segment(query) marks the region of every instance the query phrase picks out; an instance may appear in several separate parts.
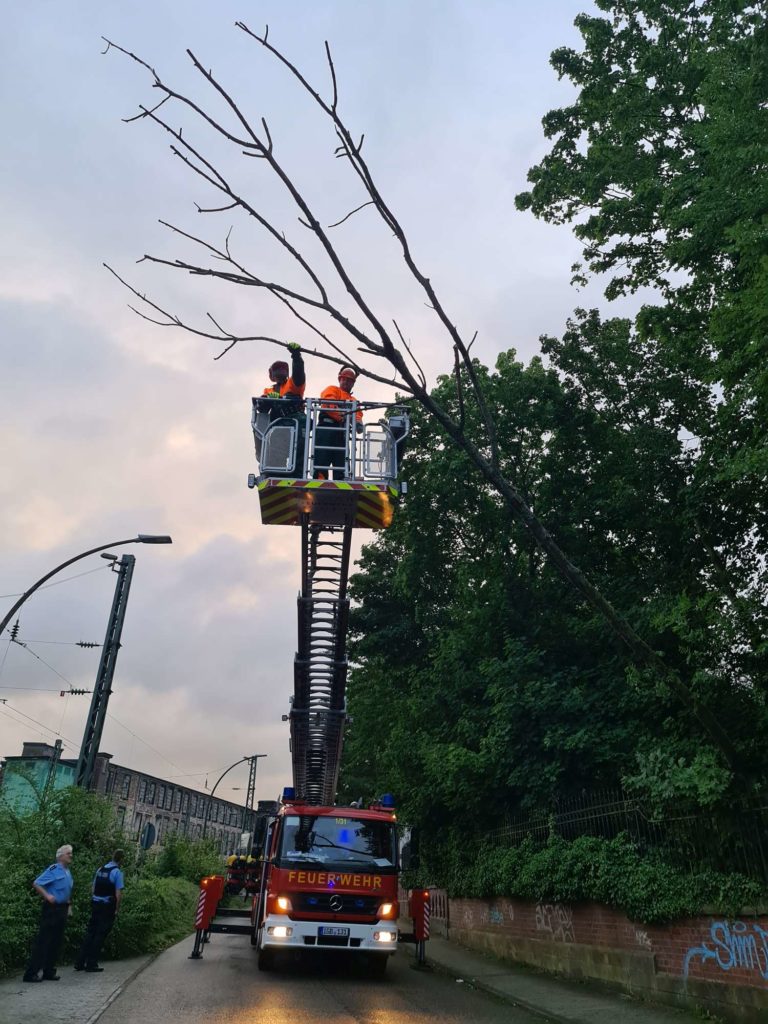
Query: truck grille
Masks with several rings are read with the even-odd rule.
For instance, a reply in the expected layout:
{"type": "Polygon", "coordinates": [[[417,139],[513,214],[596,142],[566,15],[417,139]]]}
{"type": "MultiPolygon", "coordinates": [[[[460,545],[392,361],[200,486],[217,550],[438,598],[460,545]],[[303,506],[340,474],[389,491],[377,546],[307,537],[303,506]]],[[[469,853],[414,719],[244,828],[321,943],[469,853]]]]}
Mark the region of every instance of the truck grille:
{"type": "Polygon", "coordinates": [[[291,899],[295,912],[329,915],[353,915],[371,917],[375,917],[381,902],[380,898],[369,896],[360,896],[353,894],[334,893],[330,894],[322,893],[313,894],[309,893],[291,894],[291,899]],[[330,906],[332,897],[334,901],[334,907],[330,906]],[[340,899],[341,906],[336,905],[340,899]]]}

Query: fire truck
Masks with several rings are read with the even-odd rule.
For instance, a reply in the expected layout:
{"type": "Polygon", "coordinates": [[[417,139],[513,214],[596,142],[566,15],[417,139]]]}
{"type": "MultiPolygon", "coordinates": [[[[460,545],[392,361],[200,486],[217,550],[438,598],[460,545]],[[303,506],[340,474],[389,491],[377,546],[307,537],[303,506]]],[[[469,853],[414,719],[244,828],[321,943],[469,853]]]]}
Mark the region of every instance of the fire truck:
{"type": "Polygon", "coordinates": [[[259,473],[250,475],[248,485],[257,491],[263,524],[297,526],[301,539],[301,589],[298,599],[298,641],[289,713],[283,717],[289,724],[293,780],[268,826],[261,854],[262,872],[250,917],[251,943],[257,947],[259,969],[269,969],[279,951],[310,949],[366,955],[371,970],[382,975],[398,940],[398,849],[395,808],[389,795],[367,808],[335,805],[344,729],[349,720],[346,703],[346,638],[349,607],[347,588],[353,529],[384,529],[390,525],[397,500],[407,487],[398,481],[398,468],[410,426],[407,408],[355,401],[346,402],[334,402],[335,419],[330,425],[325,402],[312,398],[300,403],[268,398],[253,399],[252,423],[259,473]]]}

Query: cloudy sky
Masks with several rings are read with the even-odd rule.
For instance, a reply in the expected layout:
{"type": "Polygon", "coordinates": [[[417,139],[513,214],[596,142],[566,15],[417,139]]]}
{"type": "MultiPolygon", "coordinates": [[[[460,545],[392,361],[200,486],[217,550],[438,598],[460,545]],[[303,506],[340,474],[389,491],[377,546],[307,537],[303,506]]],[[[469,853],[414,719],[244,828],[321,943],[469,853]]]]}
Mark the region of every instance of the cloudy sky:
{"type": "MultiPolygon", "coordinates": [[[[122,123],[143,104],[158,102],[146,73],[114,50],[103,56],[102,35],[146,58],[168,82],[209,100],[184,51],[190,47],[256,119],[266,116],[279,156],[329,224],[362,201],[353,176],[332,154],[334,139],[314,109],[267,53],[233,27],[236,19],[262,29],[324,90],[329,87],[322,40],[331,41],[340,83],[340,110],[355,134],[365,131],[367,156],[382,189],[408,231],[414,250],[461,330],[480,333],[476,348],[487,362],[511,346],[527,359],[537,351],[539,334],[559,332],[574,305],[600,302],[599,290],[577,295],[567,283],[578,249],[568,230],[548,227],[513,209],[527,169],[546,152],[540,117],[571,96],[547,64],[551,49],[579,42],[572,20],[589,0],[246,0],[141,2],[40,0],[16,7],[0,41],[4,142],[0,156],[0,208],[5,237],[0,256],[0,408],[3,456],[0,483],[0,615],[19,593],[56,564],[84,549],[140,533],[172,533],[173,547],[126,547],[138,559],[102,748],[126,765],[201,787],[242,755],[262,752],[257,797],[272,798],[291,777],[284,714],[291,690],[299,564],[298,530],[260,526],[257,497],[245,486],[253,461],[249,398],[267,384],[265,368],[277,354],[265,344],[242,345],[216,363],[213,343],[141,321],[127,307],[127,293],[101,266],[106,261],[161,303],[194,321],[210,311],[234,330],[277,335],[311,345],[311,338],[264,298],[135,262],[145,251],[171,258],[196,255],[157,223],[160,218],[220,242],[231,225],[233,247],[254,269],[280,269],[280,256],[242,218],[199,216],[193,204],[222,205],[169,153],[167,136],[149,122],[122,123]]],[[[76,756],[90,698],[58,696],[60,688],[92,686],[99,650],[82,650],[75,641],[102,641],[115,583],[107,564],[95,556],[62,573],[59,584],[37,593],[23,609],[20,637],[29,647],[0,643],[0,754],[19,754],[23,740],[63,736],[67,756],[76,756]]],[[[335,235],[361,286],[384,318],[397,317],[433,378],[447,367],[448,346],[402,272],[389,235],[363,210],[335,235]]],[[[297,242],[306,234],[260,162],[239,158],[183,117],[172,115],[297,242]]],[[[331,382],[326,364],[308,357],[309,395],[331,382]]],[[[385,397],[385,392],[360,382],[359,398],[385,397]]],[[[231,774],[232,786],[245,786],[245,772],[231,774]]]]}

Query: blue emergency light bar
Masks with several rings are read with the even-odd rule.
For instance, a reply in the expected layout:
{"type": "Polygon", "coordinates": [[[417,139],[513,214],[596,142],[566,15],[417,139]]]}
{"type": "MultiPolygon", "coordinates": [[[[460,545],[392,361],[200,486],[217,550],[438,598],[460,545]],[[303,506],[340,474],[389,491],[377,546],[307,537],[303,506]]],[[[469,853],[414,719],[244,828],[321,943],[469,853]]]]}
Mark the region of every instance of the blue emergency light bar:
{"type": "Polygon", "coordinates": [[[393,795],[389,793],[386,793],[382,795],[380,802],[382,807],[390,809],[395,809],[395,801],[393,795]]]}
{"type": "Polygon", "coordinates": [[[295,800],[295,787],[284,787],[282,797],[282,802],[289,802],[295,800]]]}

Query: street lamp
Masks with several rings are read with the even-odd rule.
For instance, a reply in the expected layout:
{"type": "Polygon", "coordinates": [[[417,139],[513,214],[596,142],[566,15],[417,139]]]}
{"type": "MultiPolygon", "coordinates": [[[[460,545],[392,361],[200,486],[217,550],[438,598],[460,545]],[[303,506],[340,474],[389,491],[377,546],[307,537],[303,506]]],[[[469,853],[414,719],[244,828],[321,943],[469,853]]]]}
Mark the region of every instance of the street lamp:
{"type": "Polygon", "coordinates": [[[41,578],[22,594],[0,623],[0,637],[5,630],[15,614],[31,595],[48,580],[62,570],[75,562],[92,554],[104,551],[109,548],[135,543],[150,544],[172,544],[172,537],[165,535],[154,535],[138,534],[136,537],[106,544],[90,549],[75,556],[60,564],[41,578]]]}
{"type": "Polygon", "coordinates": [[[267,756],[266,754],[259,754],[257,755],[245,756],[228,767],[217,780],[211,791],[206,805],[206,809],[203,822],[202,834],[201,838],[205,839],[213,798],[216,790],[219,784],[222,780],[232,769],[245,762],[249,762],[253,765],[256,764],[258,759],[267,756]]]}

